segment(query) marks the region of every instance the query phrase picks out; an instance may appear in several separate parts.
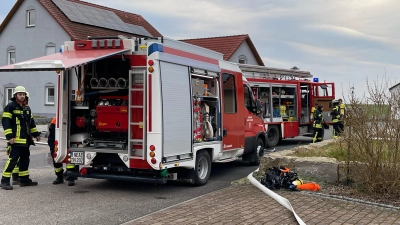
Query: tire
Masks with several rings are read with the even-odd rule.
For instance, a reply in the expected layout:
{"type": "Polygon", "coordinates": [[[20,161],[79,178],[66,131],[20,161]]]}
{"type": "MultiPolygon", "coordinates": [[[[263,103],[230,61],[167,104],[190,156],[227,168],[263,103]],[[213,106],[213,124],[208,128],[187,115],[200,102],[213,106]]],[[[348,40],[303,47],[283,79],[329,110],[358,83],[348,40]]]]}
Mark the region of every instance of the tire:
{"type": "Polygon", "coordinates": [[[196,157],[196,161],[194,170],[192,170],[192,175],[195,187],[196,186],[200,186],[205,185],[208,181],[210,176],[211,170],[211,159],[207,151],[203,150],[199,152],[198,152],[196,157]]]}
{"type": "Polygon", "coordinates": [[[264,154],[265,145],[262,139],[260,138],[258,138],[256,143],[256,147],[254,151],[250,157],[251,161],[249,161],[249,164],[252,166],[256,166],[260,165],[260,160],[261,158],[264,154]],[[260,145],[260,151],[257,151],[257,150],[260,145]]]}
{"type": "Polygon", "coordinates": [[[270,125],[269,127],[268,125],[267,135],[266,133],[267,138],[266,139],[266,143],[267,147],[275,147],[278,143],[280,138],[279,131],[278,127],[275,125],[270,125]]]}

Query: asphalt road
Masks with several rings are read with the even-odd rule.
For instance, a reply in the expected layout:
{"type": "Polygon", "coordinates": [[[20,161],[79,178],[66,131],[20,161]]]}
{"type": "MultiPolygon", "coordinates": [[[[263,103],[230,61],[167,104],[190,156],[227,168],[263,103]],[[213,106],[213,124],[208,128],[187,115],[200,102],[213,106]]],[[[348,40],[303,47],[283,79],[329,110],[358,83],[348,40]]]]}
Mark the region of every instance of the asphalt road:
{"type": "MultiPolygon", "coordinates": [[[[39,181],[39,185],[35,187],[24,187],[14,186],[14,190],[10,191],[0,190],[0,197],[1,201],[0,208],[0,224],[120,224],[154,212],[162,209],[197,197],[229,186],[231,182],[246,176],[257,168],[239,160],[233,162],[221,164],[213,164],[211,177],[207,185],[200,187],[194,187],[187,184],[176,183],[161,185],[121,182],[112,182],[104,180],[84,179],[79,179],[75,187],[68,187],[66,183],[59,185],[51,185],[52,181],[55,177],[52,169],[50,156],[48,152],[48,147],[44,145],[31,147],[31,159],[30,174],[33,179],[39,181]]],[[[307,136],[294,139],[283,140],[275,150],[289,149],[299,145],[311,143],[307,136]]],[[[0,140],[0,168],[3,168],[7,158],[4,151],[6,145],[4,140],[0,140]]],[[[329,138],[329,131],[325,138],[329,138]]]]}

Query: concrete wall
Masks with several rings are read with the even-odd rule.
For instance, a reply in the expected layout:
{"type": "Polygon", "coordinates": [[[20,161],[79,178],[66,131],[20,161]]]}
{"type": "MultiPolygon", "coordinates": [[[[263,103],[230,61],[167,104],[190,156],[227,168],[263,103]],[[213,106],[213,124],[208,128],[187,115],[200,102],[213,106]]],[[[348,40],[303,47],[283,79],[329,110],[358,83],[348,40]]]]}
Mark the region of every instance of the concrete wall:
{"type": "MultiPolygon", "coordinates": [[[[39,57],[44,56],[46,49],[46,44],[54,42],[57,53],[64,41],[72,40],[69,36],[46,10],[35,0],[25,0],[0,35],[0,66],[7,65],[7,49],[11,46],[15,47],[16,51],[16,63],[39,57]],[[29,9],[35,9],[36,21],[34,27],[26,27],[26,11],[29,9]]],[[[0,111],[3,111],[5,99],[5,87],[12,85],[21,85],[25,87],[30,94],[30,105],[35,116],[51,116],[55,115],[55,105],[45,105],[45,85],[53,85],[57,94],[57,78],[55,72],[13,72],[11,73],[0,73],[0,111]]]]}
{"type": "Polygon", "coordinates": [[[236,51],[231,57],[228,61],[239,63],[239,57],[242,55],[246,56],[247,61],[246,65],[247,64],[259,65],[250,48],[246,41],[244,41],[239,47],[236,51]]]}

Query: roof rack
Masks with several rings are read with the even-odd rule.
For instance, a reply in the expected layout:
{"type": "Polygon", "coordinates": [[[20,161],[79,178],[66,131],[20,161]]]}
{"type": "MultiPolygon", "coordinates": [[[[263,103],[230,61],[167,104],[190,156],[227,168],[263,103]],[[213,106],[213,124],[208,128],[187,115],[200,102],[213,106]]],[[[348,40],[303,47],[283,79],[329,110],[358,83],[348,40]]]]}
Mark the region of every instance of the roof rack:
{"type": "Polygon", "coordinates": [[[308,71],[303,71],[296,69],[284,69],[267,67],[255,65],[245,64],[238,64],[239,68],[243,71],[243,76],[250,78],[261,78],[279,80],[296,80],[296,78],[301,79],[311,78],[314,76],[308,71]]]}

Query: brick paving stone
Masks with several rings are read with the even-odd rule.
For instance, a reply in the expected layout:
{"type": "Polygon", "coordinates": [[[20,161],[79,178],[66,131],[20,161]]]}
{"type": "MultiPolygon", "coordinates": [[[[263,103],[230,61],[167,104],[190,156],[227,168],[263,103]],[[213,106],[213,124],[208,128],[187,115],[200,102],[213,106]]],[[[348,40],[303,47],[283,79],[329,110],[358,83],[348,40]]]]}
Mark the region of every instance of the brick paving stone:
{"type": "MultiPolygon", "coordinates": [[[[148,224],[154,225],[175,224],[222,224],[226,225],[257,224],[269,225],[276,224],[280,225],[287,224],[298,224],[292,213],[261,191],[250,184],[247,185],[232,186],[200,197],[137,219],[127,224],[148,224]]],[[[327,198],[302,192],[292,192],[284,190],[278,190],[276,193],[289,200],[297,214],[307,225],[312,224],[330,224],[334,225],[357,224],[400,224],[400,211],[371,205],[342,200],[331,198],[327,198]]]]}

